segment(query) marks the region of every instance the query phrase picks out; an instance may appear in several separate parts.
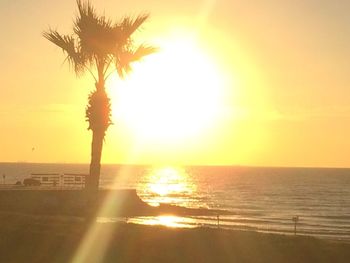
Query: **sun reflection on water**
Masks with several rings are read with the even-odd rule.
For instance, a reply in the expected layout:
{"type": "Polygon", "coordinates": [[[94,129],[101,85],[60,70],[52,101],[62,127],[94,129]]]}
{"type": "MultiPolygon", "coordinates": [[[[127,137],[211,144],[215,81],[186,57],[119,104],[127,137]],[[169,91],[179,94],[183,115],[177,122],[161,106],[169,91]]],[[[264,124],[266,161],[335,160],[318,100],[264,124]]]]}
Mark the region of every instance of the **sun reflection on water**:
{"type": "Polygon", "coordinates": [[[182,205],[186,205],[186,199],[190,198],[196,190],[196,186],[190,177],[184,169],[177,167],[163,167],[159,168],[154,168],[150,170],[146,173],[144,178],[139,184],[138,188],[138,192],[148,200],[144,200],[152,205],[158,205],[161,203],[169,203],[182,205]]]}

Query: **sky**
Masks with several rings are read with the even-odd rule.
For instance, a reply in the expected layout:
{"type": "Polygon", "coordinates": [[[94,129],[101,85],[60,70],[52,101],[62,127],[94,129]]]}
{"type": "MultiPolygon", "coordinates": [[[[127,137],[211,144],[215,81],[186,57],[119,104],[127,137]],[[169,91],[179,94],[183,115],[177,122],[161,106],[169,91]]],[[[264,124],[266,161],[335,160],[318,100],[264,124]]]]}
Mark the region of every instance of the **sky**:
{"type": "MultiPolygon", "coordinates": [[[[189,1],[131,0],[127,1],[93,0],[93,4],[98,12],[115,19],[146,12],[151,14],[150,19],[135,37],[137,41],[153,44],[166,51],[138,64],[124,82],[114,76],[107,87],[113,102],[114,123],[106,134],[102,163],[146,163],[286,166],[350,167],[350,68],[350,2],[345,0],[332,1],[320,0],[263,0],[199,0],[189,1]],[[173,118],[165,119],[158,113],[163,111],[173,118]],[[179,50],[171,54],[171,45],[179,50]],[[123,90],[131,86],[134,93],[123,90]]],[[[88,74],[78,79],[67,63],[63,63],[65,57],[60,49],[42,37],[42,31],[52,28],[64,34],[72,33],[73,19],[77,13],[76,4],[73,0],[52,1],[36,0],[0,0],[0,22],[1,27],[0,50],[1,93],[0,100],[0,162],[41,162],[88,163],[90,159],[91,134],[84,119],[87,97],[94,86],[94,81],[88,74]]]]}

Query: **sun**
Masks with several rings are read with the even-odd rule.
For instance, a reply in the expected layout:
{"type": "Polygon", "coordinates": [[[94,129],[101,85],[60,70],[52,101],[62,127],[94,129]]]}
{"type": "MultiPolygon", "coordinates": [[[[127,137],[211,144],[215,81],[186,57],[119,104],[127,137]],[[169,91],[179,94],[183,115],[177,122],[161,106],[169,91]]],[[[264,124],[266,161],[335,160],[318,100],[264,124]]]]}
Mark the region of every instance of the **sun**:
{"type": "Polygon", "coordinates": [[[201,47],[195,37],[187,36],[177,36],[163,41],[159,46],[159,52],[150,56],[140,63],[136,63],[132,72],[125,80],[121,80],[114,76],[107,83],[107,88],[112,98],[114,120],[128,127],[132,136],[143,142],[156,143],[170,142],[175,143],[200,136],[206,129],[214,124],[222,108],[224,79],[217,66],[201,47]]]}

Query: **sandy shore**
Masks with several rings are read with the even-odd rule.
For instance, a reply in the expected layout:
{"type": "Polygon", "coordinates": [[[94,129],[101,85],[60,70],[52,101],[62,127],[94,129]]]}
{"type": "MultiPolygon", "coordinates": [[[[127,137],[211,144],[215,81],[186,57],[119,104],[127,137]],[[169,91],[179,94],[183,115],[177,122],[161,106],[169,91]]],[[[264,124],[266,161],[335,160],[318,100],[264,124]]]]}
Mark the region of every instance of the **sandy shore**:
{"type": "Polygon", "coordinates": [[[336,243],[309,237],[276,235],[277,234],[265,234],[253,232],[235,231],[201,228],[193,229],[172,229],[163,227],[138,225],[122,223],[112,223],[87,225],[83,219],[78,217],[29,215],[5,212],[0,212],[0,262],[154,262],[290,262],[349,262],[350,256],[350,244],[336,243]]]}

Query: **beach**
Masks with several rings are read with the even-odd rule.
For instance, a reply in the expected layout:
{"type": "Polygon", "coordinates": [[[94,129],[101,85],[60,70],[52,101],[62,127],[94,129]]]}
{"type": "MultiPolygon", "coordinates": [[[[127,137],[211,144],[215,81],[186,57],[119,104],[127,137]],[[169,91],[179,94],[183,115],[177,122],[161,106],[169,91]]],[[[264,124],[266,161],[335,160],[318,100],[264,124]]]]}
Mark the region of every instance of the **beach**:
{"type": "Polygon", "coordinates": [[[0,262],[271,262],[348,262],[350,255],[350,244],[323,240],[311,237],[270,234],[266,234],[249,231],[238,231],[207,228],[179,229],[156,226],[149,226],[120,223],[96,223],[100,238],[91,244],[94,249],[87,251],[88,255],[77,258],[79,247],[84,241],[91,228],[96,226],[87,225],[81,217],[29,215],[16,213],[0,212],[0,262]],[[109,242],[104,242],[104,235],[109,242]]]}

